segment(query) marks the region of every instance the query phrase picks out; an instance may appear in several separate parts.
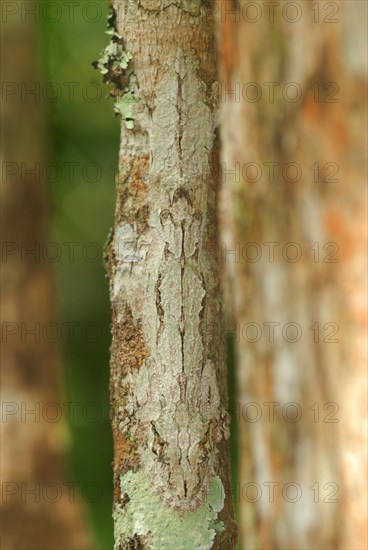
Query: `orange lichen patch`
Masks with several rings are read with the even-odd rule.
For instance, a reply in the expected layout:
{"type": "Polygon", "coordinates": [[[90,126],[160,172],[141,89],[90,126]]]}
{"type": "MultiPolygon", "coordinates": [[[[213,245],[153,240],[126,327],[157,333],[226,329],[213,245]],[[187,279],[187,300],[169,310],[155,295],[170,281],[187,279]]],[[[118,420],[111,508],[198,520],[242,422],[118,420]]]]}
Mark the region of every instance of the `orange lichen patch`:
{"type": "Polygon", "coordinates": [[[139,464],[138,447],[138,439],[142,436],[137,429],[132,437],[129,427],[130,419],[126,411],[126,406],[130,399],[130,389],[125,377],[128,372],[133,373],[134,369],[140,368],[148,354],[145,345],[140,323],[134,321],[130,309],[126,306],[122,322],[117,321],[115,311],[113,315],[111,358],[111,379],[110,384],[111,394],[112,426],[114,442],[114,470],[115,502],[124,506],[124,502],[120,490],[120,476],[130,470],[136,470],[139,464]],[[125,425],[124,432],[120,429],[121,422],[125,425]]]}
{"type": "Polygon", "coordinates": [[[118,426],[118,425],[115,419],[112,423],[112,427],[114,444],[114,472],[115,486],[114,491],[115,501],[118,503],[122,503],[122,499],[120,485],[120,476],[135,465],[138,465],[139,459],[136,449],[136,445],[128,438],[124,437],[118,426]]]}
{"type": "Polygon", "coordinates": [[[148,154],[147,156],[135,159],[132,167],[129,179],[129,183],[131,187],[131,191],[137,195],[143,192],[146,192],[147,186],[147,179],[149,164],[149,159],[148,154]]]}
{"type": "Polygon", "coordinates": [[[149,168],[149,156],[145,156],[136,158],[128,157],[120,157],[119,173],[117,179],[117,215],[116,219],[117,223],[123,221],[126,223],[135,223],[137,216],[141,219],[139,221],[143,230],[147,221],[142,219],[142,212],[146,212],[148,218],[147,199],[148,180],[149,168]]]}
{"type": "Polygon", "coordinates": [[[142,366],[143,362],[149,355],[145,345],[141,325],[133,320],[131,313],[125,315],[124,321],[120,323],[116,322],[113,326],[113,335],[112,352],[114,357],[114,361],[118,363],[124,370],[128,368],[139,368],[142,366]]]}
{"type": "Polygon", "coordinates": [[[136,337],[135,332],[136,328],[128,322],[125,322],[119,330],[120,334],[125,336],[119,338],[119,342],[117,346],[117,354],[120,364],[123,365],[138,369],[142,366],[144,360],[148,357],[148,353],[142,339],[136,337]]]}
{"type": "Polygon", "coordinates": [[[133,157],[120,157],[119,162],[119,167],[118,184],[120,184],[128,182],[131,187],[131,191],[138,193],[147,189],[147,183],[146,179],[148,174],[149,166],[149,155],[144,155],[146,156],[131,158],[133,157]]]}
{"type": "Polygon", "coordinates": [[[112,332],[113,336],[111,348],[111,377],[110,384],[111,396],[112,424],[114,443],[114,470],[115,502],[122,504],[120,492],[120,476],[129,470],[138,468],[139,459],[137,449],[138,444],[136,438],[131,438],[129,428],[122,432],[119,426],[122,421],[126,426],[129,421],[126,411],[126,405],[129,400],[129,386],[124,380],[126,373],[140,367],[148,354],[146,349],[140,324],[134,321],[130,309],[126,307],[123,322],[117,322],[115,312],[113,312],[113,325],[112,332]]]}

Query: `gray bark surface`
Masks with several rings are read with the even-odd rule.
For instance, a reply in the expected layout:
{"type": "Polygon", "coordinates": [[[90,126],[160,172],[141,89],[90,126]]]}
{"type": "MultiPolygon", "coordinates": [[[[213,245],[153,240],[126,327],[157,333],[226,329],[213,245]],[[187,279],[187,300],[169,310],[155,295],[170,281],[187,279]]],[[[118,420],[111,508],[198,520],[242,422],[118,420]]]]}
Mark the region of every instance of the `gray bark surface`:
{"type": "Polygon", "coordinates": [[[211,12],[203,1],[179,2],[116,0],[118,32],[129,62],[117,102],[123,116],[117,185],[117,203],[114,233],[109,249],[110,290],[113,313],[111,375],[112,417],[115,446],[115,503],[114,512],[116,548],[188,549],[233,548],[235,537],[229,483],[227,393],[223,320],[217,258],[212,249],[216,238],[216,216],[218,185],[218,157],[216,133],[216,76],[211,12]]]}

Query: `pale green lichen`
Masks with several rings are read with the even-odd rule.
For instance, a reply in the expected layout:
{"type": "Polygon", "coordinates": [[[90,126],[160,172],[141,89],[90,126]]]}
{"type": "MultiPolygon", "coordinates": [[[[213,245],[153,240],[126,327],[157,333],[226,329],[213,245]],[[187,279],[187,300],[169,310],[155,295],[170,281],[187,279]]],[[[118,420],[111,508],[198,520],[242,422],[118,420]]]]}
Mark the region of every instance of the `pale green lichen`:
{"type": "Polygon", "coordinates": [[[118,33],[116,25],[116,12],[113,10],[108,19],[108,29],[106,32],[110,37],[110,42],[103,51],[100,58],[91,64],[103,75],[103,81],[106,83],[112,83],[115,87],[109,95],[114,98],[115,103],[114,110],[116,114],[120,114],[125,121],[126,126],[129,130],[134,128],[134,120],[131,107],[140,100],[136,92],[130,85],[130,78],[132,74],[132,68],[128,65],[132,59],[132,53],[124,50],[123,40],[122,36],[118,33]]]}
{"type": "Polygon", "coordinates": [[[140,100],[136,95],[134,90],[132,90],[125,92],[116,98],[114,108],[115,112],[121,115],[125,121],[127,129],[134,129],[134,122],[132,110],[132,105],[139,102],[140,100]]]}
{"type": "Polygon", "coordinates": [[[146,538],[148,547],[154,550],[186,550],[191,549],[210,550],[217,532],[224,530],[224,523],[218,519],[218,514],[223,509],[225,496],[223,486],[219,477],[213,478],[211,489],[207,498],[200,508],[192,511],[181,511],[172,509],[166,505],[155,491],[147,475],[142,471],[137,472],[129,472],[121,477],[121,491],[127,501],[123,508],[116,504],[113,512],[115,536],[115,549],[119,548],[136,536],[146,538]]]}
{"type": "MultiPolygon", "coordinates": [[[[97,62],[97,69],[104,75],[109,73],[109,69],[115,72],[119,72],[127,69],[129,62],[132,58],[132,54],[129,52],[125,52],[121,44],[117,42],[111,42],[103,51],[100,58],[97,62]]],[[[115,32],[113,36],[118,36],[115,32]]]]}

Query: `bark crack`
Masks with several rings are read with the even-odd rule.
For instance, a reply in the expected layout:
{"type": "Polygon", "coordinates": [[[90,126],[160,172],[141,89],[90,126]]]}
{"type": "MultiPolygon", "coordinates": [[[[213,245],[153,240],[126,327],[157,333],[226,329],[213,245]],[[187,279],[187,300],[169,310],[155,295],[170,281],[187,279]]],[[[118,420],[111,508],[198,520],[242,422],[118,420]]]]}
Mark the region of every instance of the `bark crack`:
{"type": "Polygon", "coordinates": [[[138,0],[137,6],[141,10],[146,13],[151,14],[160,14],[165,11],[174,6],[179,10],[183,12],[188,14],[193,17],[197,17],[200,15],[200,11],[202,4],[202,0],[184,0],[170,1],[164,4],[163,0],[138,0]],[[151,8],[147,7],[147,4],[156,5],[151,8]]]}

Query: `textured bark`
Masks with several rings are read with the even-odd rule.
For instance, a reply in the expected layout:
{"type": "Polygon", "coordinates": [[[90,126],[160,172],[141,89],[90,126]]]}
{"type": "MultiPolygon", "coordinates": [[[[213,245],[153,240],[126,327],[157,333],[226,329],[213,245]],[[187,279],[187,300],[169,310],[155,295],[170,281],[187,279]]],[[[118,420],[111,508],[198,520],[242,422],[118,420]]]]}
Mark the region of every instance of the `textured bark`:
{"type": "Polygon", "coordinates": [[[205,1],[116,0],[117,28],[126,52],[132,56],[123,86],[123,94],[132,93],[135,99],[128,116],[123,107],[118,109],[123,114],[114,234],[109,249],[110,292],[113,312],[111,373],[112,417],[115,446],[115,503],[114,512],[116,548],[231,548],[236,544],[229,484],[227,393],[223,321],[216,255],[205,247],[216,240],[216,208],[218,185],[218,156],[216,134],[216,77],[211,13],[205,1]]]}
{"type": "MultiPolygon", "coordinates": [[[[42,169],[46,160],[47,137],[43,106],[30,96],[22,100],[20,94],[10,93],[2,96],[2,178],[1,195],[3,216],[2,313],[3,330],[2,334],[1,387],[2,392],[1,459],[2,474],[1,527],[2,548],[9,550],[68,549],[72,550],[93,548],[78,490],[71,489],[64,462],[68,439],[64,422],[51,422],[55,412],[53,405],[61,401],[59,385],[60,367],[56,344],[44,341],[42,334],[43,328],[55,322],[55,307],[51,265],[38,252],[47,241],[49,188],[37,175],[37,162],[42,169]],[[43,412],[51,403],[48,413],[43,412]]],[[[3,84],[32,88],[39,78],[37,27],[28,21],[22,23],[19,9],[19,21],[6,24],[2,30],[2,45],[6,47],[1,62],[3,84]]]]}
{"type": "MultiPolygon", "coordinates": [[[[263,9],[263,16],[254,24],[255,8],[245,16],[246,1],[217,3],[221,76],[224,92],[221,103],[222,153],[224,183],[221,201],[221,239],[227,250],[225,265],[231,291],[227,299],[236,324],[238,411],[251,402],[257,404],[263,416],[257,422],[248,422],[244,414],[239,415],[240,461],[240,521],[242,528],[242,548],[366,549],[366,389],[365,350],[366,304],[364,266],[366,243],[365,223],[366,129],[366,3],[355,1],[327,3],[319,1],[320,23],[315,22],[316,2],[297,2],[302,11],[302,18],[293,25],[282,17],[280,3],[276,4],[274,23],[269,21],[266,3],[255,3],[263,9]],[[279,169],[272,184],[265,162],[298,163],[303,176],[296,182],[282,176],[279,169]],[[281,95],[282,86],[295,81],[303,91],[303,98],[293,104],[281,95]],[[289,322],[297,323],[302,330],[301,340],[292,343],[281,336],[281,329],[289,322]],[[298,483],[303,495],[297,502],[287,502],[280,491],[289,482],[298,483]],[[303,252],[299,262],[286,261],[282,255],[283,245],[296,242],[303,252]],[[298,422],[287,421],[281,407],[296,402],[303,415],[298,422]],[[262,98],[252,103],[242,93],[248,83],[258,83],[263,93],[262,98]],[[241,493],[249,482],[259,483],[263,498],[252,504],[256,492],[241,493]],[[241,169],[250,161],[263,168],[263,176],[256,182],[254,168],[244,176],[241,169]],[[330,24],[323,21],[333,4],[338,6],[337,23],[330,24]],[[248,339],[244,330],[248,323],[256,323],[263,329],[261,339],[250,330],[248,339]],[[323,181],[332,171],[322,168],[329,162],[339,165],[338,175],[323,181]],[[274,102],[269,100],[267,82],[278,82],[274,102]],[[274,262],[270,261],[267,243],[278,242],[274,262]],[[272,504],[265,483],[278,483],[272,504]],[[274,342],[268,335],[270,329],[263,323],[276,323],[274,342]],[[317,321],[320,325],[319,343],[310,327],[317,321]],[[317,161],[320,166],[317,183],[310,168],[317,161]],[[277,403],[273,422],[266,403],[277,403]],[[319,482],[319,503],[314,502],[315,493],[310,487],[319,482]],[[240,99],[225,93],[238,86],[240,99]],[[327,102],[328,94],[338,89],[331,82],[339,86],[338,94],[328,96],[338,102],[327,102]],[[320,259],[316,261],[314,242],[320,245],[320,259]],[[317,81],[321,92],[319,100],[315,95],[317,81]],[[222,10],[234,10],[237,15],[225,14],[222,10]],[[317,403],[320,414],[316,420],[317,403]]],[[[257,93],[254,87],[248,90],[250,99],[257,93]]],[[[253,420],[257,413],[255,405],[249,415],[253,420]]],[[[289,258],[295,258],[295,249],[289,249],[289,258]]],[[[289,417],[295,418],[295,407],[289,417]]]]}

